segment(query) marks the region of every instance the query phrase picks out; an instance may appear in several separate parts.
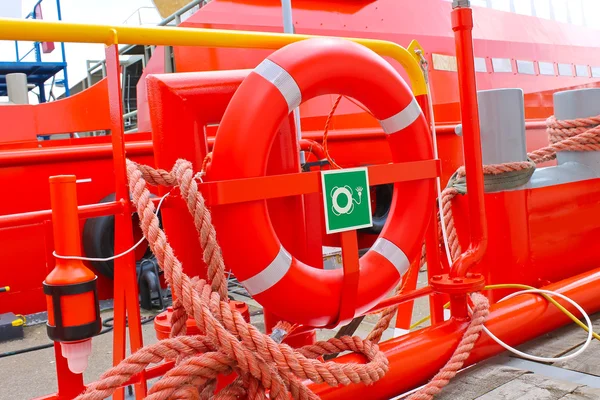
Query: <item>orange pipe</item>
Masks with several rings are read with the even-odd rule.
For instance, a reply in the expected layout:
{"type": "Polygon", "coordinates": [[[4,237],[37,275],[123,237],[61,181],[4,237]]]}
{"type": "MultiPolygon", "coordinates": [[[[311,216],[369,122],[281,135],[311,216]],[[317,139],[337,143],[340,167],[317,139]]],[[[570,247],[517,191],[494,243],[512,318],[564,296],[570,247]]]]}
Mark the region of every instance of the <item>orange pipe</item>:
{"type": "Polygon", "coordinates": [[[313,140],[307,139],[300,139],[299,143],[301,151],[306,151],[312,153],[318,160],[322,160],[326,159],[326,155],[323,146],[317,142],[313,140]]]}
{"type": "MultiPolygon", "coordinates": [[[[468,322],[453,318],[451,320],[381,343],[380,348],[389,359],[390,370],[381,380],[370,386],[366,386],[362,384],[336,387],[330,387],[325,384],[309,384],[310,389],[324,400],[346,398],[390,399],[425,383],[435,375],[451,356],[466,329],[468,322]]],[[[486,325],[492,332],[513,347],[572,322],[567,316],[538,295],[526,294],[492,306],[486,325]]],[[[544,287],[545,289],[564,294],[578,303],[590,314],[600,311],[600,297],[596,294],[600,279],[600,268],[544,287]]],[[[504,349],[483,333],[465,364],[465,367],[503,352],[504,349]]],[[[352,354],[334,359],[338,362],[343,363],[356,362],[365,362],[363,357],[352,354]]]]}
{"type": "MultiPolygon", "coordinates": [[[[474,64],[473,41],[472,33],[473,25],[472,9],[468,7],[457,7],[452,12],[452,26],[455,36],[460,95],[460,102],[462,119],[464,155],[469,194],[468,198],[470,221],[470,247],[454,263],[451,270],[451,277],[464,277],[469,269],[481,260],[486,250],[488,240],[484,198],[484,186],[481,145],[475,70],[474,64]]],[[[466,302],[462,301],[462,307],[454,306],[453,310],[459,312],[460,316],[466,316],[466,302]]]]}

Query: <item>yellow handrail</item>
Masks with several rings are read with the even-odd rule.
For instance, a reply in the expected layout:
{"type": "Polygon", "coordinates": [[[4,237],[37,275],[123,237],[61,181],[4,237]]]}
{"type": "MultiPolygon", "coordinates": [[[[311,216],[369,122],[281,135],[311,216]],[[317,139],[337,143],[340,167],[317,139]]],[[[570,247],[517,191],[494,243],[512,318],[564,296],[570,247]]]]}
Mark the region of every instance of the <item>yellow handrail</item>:
{"type": "MultiPolygon", "coordinates": [[[[288,44],[317,36],[309,35],[256,32],[212,29],[167,27],[141,27],[98,25],[32,20],[24,20],[0,18],[0,40],[11,40],[89,43],[155,45],[243,48],[278,49],[288,44]]],[[[427,93],[426,83],[417,61],[407,49],[393,42],[380,40],[355,38],[348,39],[365,46],[382,56],[387,56],[399,62],[407,72],[414,95],[420,95],[427,93]]]]}

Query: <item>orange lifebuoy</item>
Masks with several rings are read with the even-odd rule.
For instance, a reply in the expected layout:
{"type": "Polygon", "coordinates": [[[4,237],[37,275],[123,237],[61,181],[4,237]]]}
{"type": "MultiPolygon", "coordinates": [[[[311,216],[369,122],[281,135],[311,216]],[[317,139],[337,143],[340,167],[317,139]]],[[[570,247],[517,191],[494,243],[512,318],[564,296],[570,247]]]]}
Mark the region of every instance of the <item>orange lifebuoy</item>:
{"type": "MultiPolygon", "coordinates": [[[[365,47],[343,39],[317,38],[291,44],[271,54],[243,81],[227,108],[217,133],[209,176],[212,181],[265,176],[269,151],[281,122],[302,102],[319,95],[342,94],[360,100],[379,120],[390,146],[393,162],[397,163],[433,159],[432,142],[428,125],[416,100],[399,73],[382,58],[365,47]]],[[[217,232],[224,232],[219,239],[227,265],[255,299],[271,312],[289,321],[319,327],[336,322],[340,312],[340,299],[343,281],[343,271],[314,268],[299,261],[282,246],[272,226],[265,201],[254,201],[218,207],[213,210],[217,232]]],[[[375,244],[360,260],[360,272],[355,315],[365,313],[395,286],[410,264],[419,254],[433,206],[434,180],[428,180],[395,183],[391,209],[387,222],[375,244]]]]}

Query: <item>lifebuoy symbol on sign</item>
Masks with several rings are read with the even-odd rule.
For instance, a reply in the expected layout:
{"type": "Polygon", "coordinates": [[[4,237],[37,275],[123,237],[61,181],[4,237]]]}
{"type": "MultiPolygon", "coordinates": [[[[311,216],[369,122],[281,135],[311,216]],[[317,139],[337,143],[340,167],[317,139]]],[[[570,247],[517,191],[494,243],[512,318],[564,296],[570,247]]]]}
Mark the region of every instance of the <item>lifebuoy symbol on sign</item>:
{"type": "Polygon", "coordinates": [[[337,187],[332,188],[331,194],[332,204],[332,212],[337,216],[344,214],[351,214],[354,210],[354,204],[360,205],[362,200],[362,194],[363,188],[359,186],[355,188],[358,195],[358,200],[353,198],[353,192],[352,188],[347,185],[341,187],[337,187]],[[345,196],[347,200],[345,206],[340,206],[339,201],[339,196],[345,196]]]}

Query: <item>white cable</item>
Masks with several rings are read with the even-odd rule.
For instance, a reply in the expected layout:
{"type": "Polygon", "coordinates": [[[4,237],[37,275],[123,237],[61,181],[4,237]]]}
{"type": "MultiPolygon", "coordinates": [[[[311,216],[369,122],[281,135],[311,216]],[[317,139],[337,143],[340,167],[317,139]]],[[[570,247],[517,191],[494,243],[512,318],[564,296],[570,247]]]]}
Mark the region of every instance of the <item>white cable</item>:
{"type": "MultiPolygon", "coordinates": [[[[428,98],[428,105],[430,118],[433,146],[434,158],[438,160],[438,152],[436,128],[432,95],[430,83],[430,79],[427,68],[427,65],[423,65],[423,72],[427,86],[428,98]]],[[[441,229],[448,265],[452,267],[452,261],[447,232],[444,220],[444,213],[442,203],[442,197],[441,180],[439,176],[436,179],[437,199],[439,211],[441,229]]],[[[417,54],[426,62],[422,52],[418,51],[417,54]]]]}
{"type": "MultiPolygon", "coordinates": [[[[61,259],[70,260],[93,261],[97,261],[102,262],[114,260],[123,256],[135,250],[146,238],[142,237],[136,244],[127,250],[119,254],[110,257],[104,258],[93,258],[77,256],[68,256],[58,255],[55,250],[53,253],[54,257],[61,259]]],[[[162,196],[159,202],[155,211],[155,214],[158,214],[159,211],[165,198],[168,197],[171,192],[170,191],[163,196],[162,196]]]]}
{"type": "MultiPolygon", "coordinates": [[[[587,324],[588,330],[588,335],[584,344],[574,353],[565,356],[557,357],[543,357],[531,355],[520,351],[508,345],[497,337],[483,325],[483,331],[498,344],[507,350],[521,357],[534,361],[548,363],[563,361],[576,357],[584,352],[591,343],[593,336],[593,325],[588,315],[581,306],[573,300],[562,294],[547,290],[539,289],[530,289],[513,293],[499,300],[504,301],[522,294],[531,293],[545,294],[561,298],[575,307],[583,316],[587,324]]],[[[448,265],[452,266],[452,261],[446,227],[444,221],[444,213],[442,204],[441,187],[441,180],[439,176],[436,179],[437,187],[438,203],[440,218],[440,222],[446,255],[448,261],[448,265]]],[[[423,71],[426,82],[428,94],[428,105],[431,118],[431,127],[433,142],[434,157],[438,160],[438,153],[436,129],[433,107],[432,95],[427,68],[425,65],[423,71]]],[[[416,53],[424,60],[423,54],[419,51],[416,53]]]]}
{"type": "Polygon", "coordinates": [[[501,340],[488,330],[484,324],[483,328],[484,332],[494,340],[498,344],[507,350],[521,357],[534,361],[548,363],[563,361],[576,357],[584,352],[590,344],[593,338],[593,326],[588,314],[584,310],[582,307],[573,300],[562,294],[547,290],[539,289],[530,289],[513,293],[501,299],[500,302],[517,296],[523,294],[530,293],[545,294],[558,297],[566,301],[575,307],[583,316],[588,327],[588,335],[584,344],[574,353],[565,356],[557,357],[543,357],[531,355],[520,351],[510,346],[501,340]]]}

